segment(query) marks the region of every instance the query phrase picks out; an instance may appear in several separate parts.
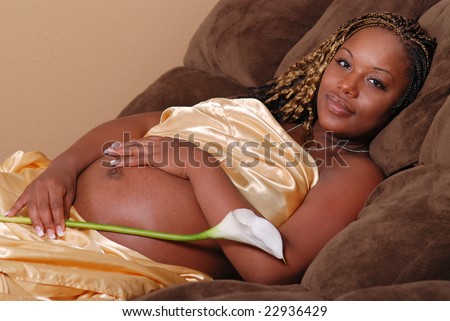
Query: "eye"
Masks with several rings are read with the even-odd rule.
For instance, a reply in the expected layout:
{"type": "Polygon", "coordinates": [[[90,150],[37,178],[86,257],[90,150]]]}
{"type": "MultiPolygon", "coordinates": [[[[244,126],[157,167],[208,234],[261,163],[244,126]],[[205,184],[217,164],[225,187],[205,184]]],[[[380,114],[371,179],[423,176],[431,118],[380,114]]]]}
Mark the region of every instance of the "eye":
{"type": "Polygon", "coordinates": [[[372,77],[369,81],[376,87],[380,89],[385,90],[386,88],[386,87],[380,80],[373,78],[372,77]]]}
{"type": "Polygon", "coordinates": [[[351,67],[349,63],[346,60],[342,59],[338,59],[340,58],[334,60],[338,63],[336,64],[338,64],[342,67],[346,69],[349,69],[351,67]]]}

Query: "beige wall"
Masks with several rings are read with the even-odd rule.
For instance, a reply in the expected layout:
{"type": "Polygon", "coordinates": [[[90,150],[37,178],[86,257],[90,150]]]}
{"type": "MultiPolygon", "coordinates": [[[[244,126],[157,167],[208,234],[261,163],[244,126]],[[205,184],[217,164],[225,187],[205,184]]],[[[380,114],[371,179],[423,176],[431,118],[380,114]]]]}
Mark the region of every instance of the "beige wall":
{"type": "Polygon", "coordinates": [[[95,125],[115,117],[124,106],[148,85],[169,68],[180,65],[190,39],[198,26],[218,0],[13,0],[0,0],[0,106],[1,116],[0,137],[1,141],[0,162],[16,150],[40,150],[51,158],[70,145],[73,141],[95,125]]]}

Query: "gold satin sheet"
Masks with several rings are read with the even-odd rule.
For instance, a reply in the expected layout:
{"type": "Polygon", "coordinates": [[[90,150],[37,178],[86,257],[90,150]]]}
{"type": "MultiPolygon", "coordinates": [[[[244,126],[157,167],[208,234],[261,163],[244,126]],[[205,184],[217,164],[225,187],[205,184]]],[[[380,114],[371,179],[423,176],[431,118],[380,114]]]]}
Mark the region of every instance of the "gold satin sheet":
{"type": "Polygon", "coordinates": [[[153,135],[172,137],[192,141],[220,161],[222,167],[238,189],[263,216],[277,226],[285,222],[300,205],[308,192],[316,183],[318,179],[318,169],[314,160],[281,126],[262,103],[255,99],[236,99],[216,98],[198,104],[193,107],[172,107],[165,110],[161,117],[161,123],[149,130],[146,136],[153,135]]]}
{"type": "MultiPolygon", "coordinates": [[[[38,237],[32,226],[0,222],[0,300],[127,300],[153,290],[180,283],[211,280],[208,276],[188,268],[157,263],[104,237],[96,231],[67,228],[64,237],[54,240],[44,237],[38,237]]],[[[300,205],[310,188],[317,182],[318,172],[313,159],[282,128],[262,103],[252,99],[214,99],[191,107],[170,108],[163,113],[160,124],[150,130],[148,134],[177,137],[181,139],[192,140],[219,159],[223,168],[239,189],[259,211],[276,225],[281,225],[300,205]],[[285,165],[299,158],[303,161],[295,166],[285,165]]],[[[50,162],[45,156],[38,152],[23,153],[19,151],[7,159],[0,168],[0,215],[4,214],[12,205],[28,184],[47,168],[50,162]]],[[[69,219],[82,220],[76,210],[72,207],[69,219]]]]}
{"type": "MultiPolygon", "coordinates": [[[[32,226],[0,222],[0,300],[127,300],[157,289],[186,282],[211,280],[208,276],[188,268],[162,264],[153,261],[104,237],[95,230],[80,230],[67,228],[64,237],[52,241],[47,237],[38,237],[32,226]]],[[[38,152],[24,153],[19,151],[7,159],[0,167],[0,215],[4,214],[12,205],[28,184],[46,168],[50,162],[45,156],[38,152]]],[[[74,220],[83,220],[72,206],[70,218],[74,220]]]]}

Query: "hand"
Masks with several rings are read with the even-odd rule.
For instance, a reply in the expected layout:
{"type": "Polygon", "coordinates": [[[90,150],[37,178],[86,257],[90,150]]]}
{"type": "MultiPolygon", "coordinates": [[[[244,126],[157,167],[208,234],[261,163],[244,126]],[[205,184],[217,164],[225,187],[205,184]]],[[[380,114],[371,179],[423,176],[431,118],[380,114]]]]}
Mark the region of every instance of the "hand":
{"type": "Polygon", "coordinates": [[[22,209],[26,206],[28,207],[28,214],[38,235],[42,237],[46,234],[49,238],[54,239],[58,236],[63,236],[65,227],[65,219],[68,217],[70,208],[74,200],[76,189],[76,175],[71,175],[66,168],[50,165],[50,167],[39,176],[30,184],[16,201],[12,208],[7,212],[6,216],[15,216],[22,209]]]}
{"type": "Polygon", "coordinates": [[[214,166],[218,166],[214,158],[210,155],[204,152],[192,142],[185,141],[166,137],[154,136],[149,136],[144,138],[123,143],[115,142],[109,148],[105,150],[105,154],[114,158],[109,164],[109,166],[120,167],[139,167],[152,166],[161,169],[168,173],[188,180],[191,171],[206,165],[214,166]]]}

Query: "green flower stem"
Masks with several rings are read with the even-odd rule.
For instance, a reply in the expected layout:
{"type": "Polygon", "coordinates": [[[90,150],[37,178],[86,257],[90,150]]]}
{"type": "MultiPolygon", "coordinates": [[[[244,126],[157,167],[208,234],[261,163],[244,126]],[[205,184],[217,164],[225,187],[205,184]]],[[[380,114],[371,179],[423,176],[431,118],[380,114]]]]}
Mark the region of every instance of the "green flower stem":
{"type": "MultiPolygon", "coordinates": [[[[211,238],[210,229],[199,233],[191,234],[178,234],[154,231],[129,227],[115,225],[86,222],[67,220],[65,223],[67,227],[86,229],[92,229],[100,231],[105,231],[118,233],[152,238],[173,241],[196,241],[211,238]]],[[[0,216],[0,222],[32,225],[31,219],[28,217],[10,217],[0,216]]]]}

